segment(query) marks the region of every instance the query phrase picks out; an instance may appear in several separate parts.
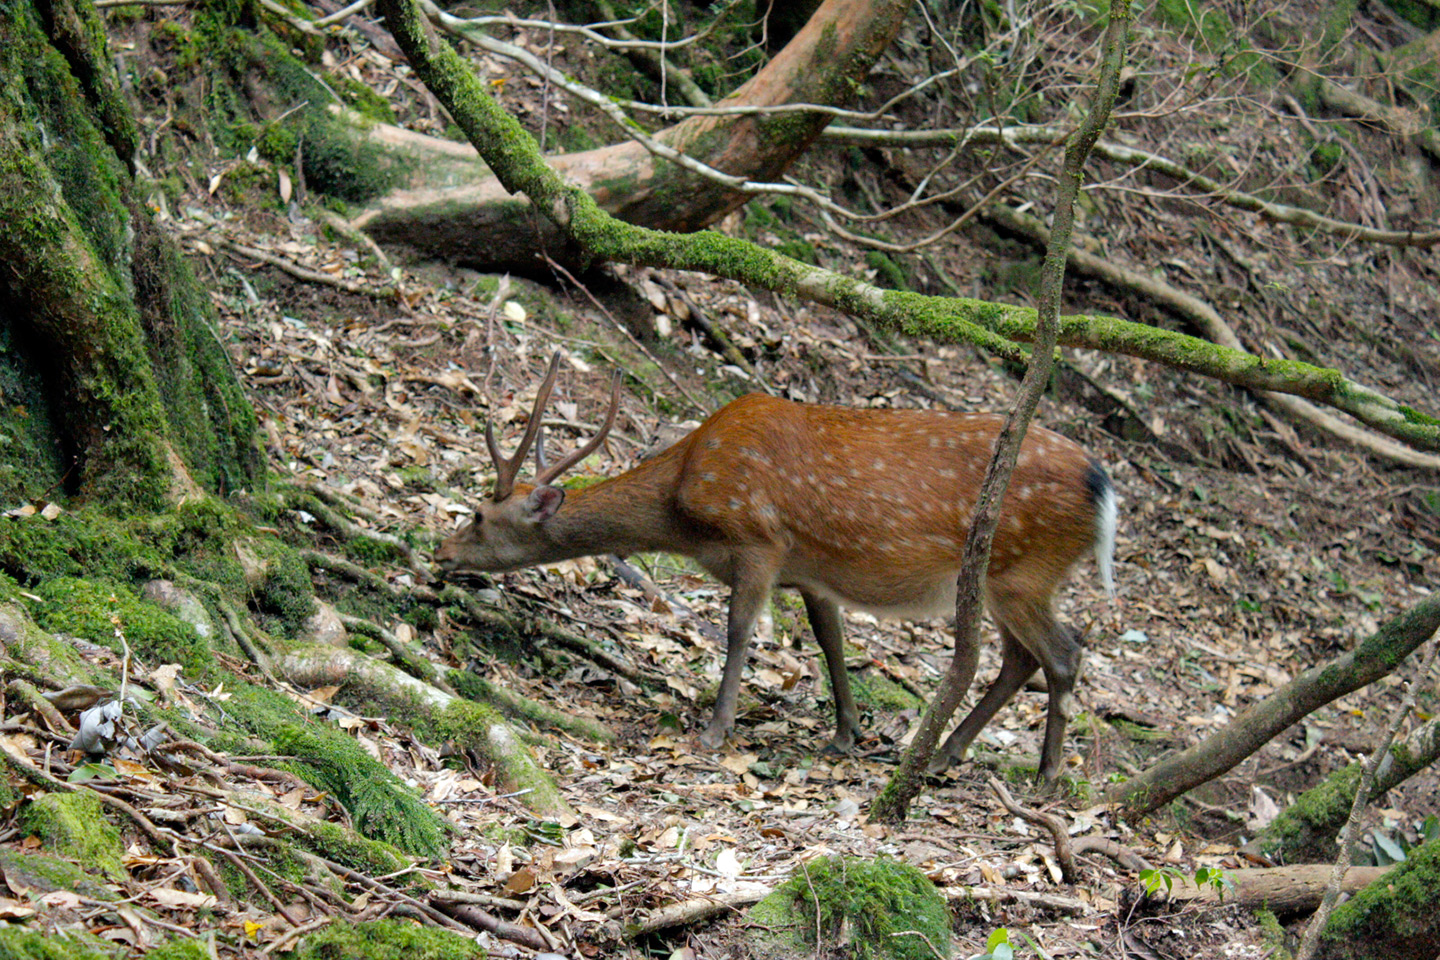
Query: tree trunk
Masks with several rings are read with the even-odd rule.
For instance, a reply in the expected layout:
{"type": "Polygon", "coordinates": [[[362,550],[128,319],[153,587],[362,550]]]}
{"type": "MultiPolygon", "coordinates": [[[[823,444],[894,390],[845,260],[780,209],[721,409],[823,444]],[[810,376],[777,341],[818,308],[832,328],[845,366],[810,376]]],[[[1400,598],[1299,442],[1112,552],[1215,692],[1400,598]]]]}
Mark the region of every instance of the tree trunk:
{"type": "MultiPolygon", "coordinates": [[[[579,255],[554,224],[523,199],[516,199],[493,177],[476,184],[441,190],[398,191],[383,198],[353,221],[380,242],[405,246],[423,256],[492,267],[535,268],[540,250],[563,260],[579,255]]],[[[909,5],[898,0],[827,0],[805,26],[765,68],[716,106],[774,107],[801,102],[837,106],[848,104],[873,64],[898,33],[909,5]]],[[[691,232],[715,222],[751,198],[745,191],[729,189],[669,161],[659,160],[638,143],[628,140],[608,147],[546,159],[562,177],[588,191],[604,211],[628,222],[666,231],[691,232]]],[[[754,181],[774,181],[804,152],[832,119],[824,113],[784,112],[765,115],[695,116],[655,135],[660,142],[726,174],[754,181]]]]}
{"type": "Polygon", "coordinates": [[[0,368],[7,397],[0,420],[8,449],[0,448],[0,495],[7,503],[54,496],[56,490],[126,506],[157,507],[201,487],[219,492],[264,483],[255,418],[211,326],[208,301],[171,241],[158,231],[132,172],[136,126],[123,99],[94,9],[65,0],[37,0],[0,6],[0,228],[0,304],[8,318],[0,333],[0,368]]]}

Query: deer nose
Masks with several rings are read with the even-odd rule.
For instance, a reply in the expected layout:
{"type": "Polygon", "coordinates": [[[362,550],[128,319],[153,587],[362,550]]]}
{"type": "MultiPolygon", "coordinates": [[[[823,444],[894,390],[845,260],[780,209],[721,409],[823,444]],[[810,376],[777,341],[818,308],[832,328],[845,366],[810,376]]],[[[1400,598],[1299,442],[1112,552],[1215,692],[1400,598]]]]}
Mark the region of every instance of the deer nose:
{"type": "Polygon", "coordinates": [[[443,580],[453,573],[458,565],[458,561],[453,556],[437,554],[433,557],[433,563],[438,579],[443,580]]]}

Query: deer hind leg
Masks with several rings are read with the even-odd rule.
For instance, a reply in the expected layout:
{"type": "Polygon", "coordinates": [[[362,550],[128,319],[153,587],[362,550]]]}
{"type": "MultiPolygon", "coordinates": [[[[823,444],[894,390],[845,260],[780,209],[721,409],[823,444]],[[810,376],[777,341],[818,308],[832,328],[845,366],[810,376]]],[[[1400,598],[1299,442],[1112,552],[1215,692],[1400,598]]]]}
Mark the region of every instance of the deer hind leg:
{"type": "Polygon", "coordinates": [[[852,751],[860,731],[859,714],[853,696],[844,660],[842,616],[838,604],[801,589],[809,622],[824,656],[836,710],[836,734],[828,749],[846,754],[852,751]]]}
{"type": "Polygon", "coordinates": [[[996,618],[1039,664],[1045,675],[1048,694],[1047,719],[1037,778],[1047,784],[1054,784],[1060,771],[1066,725],[1077,709],[1073,691],[1081,669],[1083,649],[1076,631],[1057,622],[1049,598],[995,596],[992,609],[996,618]]]}
{"type": "Polygon", "coordinates": [[[947,739],[930,763],[928,773],[937,774],[963,758],[965,752],[985,726],[1025,683],[1041,664],[1002,624],[1001,630],[1003,657],[1000,673],[977,705],[970,711],[947,739]]]}

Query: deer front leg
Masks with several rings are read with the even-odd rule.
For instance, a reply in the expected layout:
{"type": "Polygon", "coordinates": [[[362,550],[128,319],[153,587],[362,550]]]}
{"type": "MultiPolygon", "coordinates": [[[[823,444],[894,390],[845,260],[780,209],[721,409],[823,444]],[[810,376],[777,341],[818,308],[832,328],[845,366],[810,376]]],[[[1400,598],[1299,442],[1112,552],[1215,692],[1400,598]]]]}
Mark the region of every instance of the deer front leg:
{"type": "Polygon", "coordinates": [[[760,613],[771,593],[773,577],[759,565],[740,563],[737,567],[732,589],[727,630],[727,654],[712,720],[699,738],[701,744],[712,749],[719,748],[734,725],[742,674],[750,640],[760,613]]]}

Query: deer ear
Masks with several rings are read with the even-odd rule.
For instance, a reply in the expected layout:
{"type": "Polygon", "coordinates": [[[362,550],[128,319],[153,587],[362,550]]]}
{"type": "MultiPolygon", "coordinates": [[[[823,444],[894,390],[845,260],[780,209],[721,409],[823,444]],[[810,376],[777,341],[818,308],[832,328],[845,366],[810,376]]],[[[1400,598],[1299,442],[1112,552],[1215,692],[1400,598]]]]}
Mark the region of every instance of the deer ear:
{"type": "Polygon", "coordinates": [[[561,506],[565,497],[565,491],[558,487],[545,485],[533,489],[527,496],[524,503],[527,520],[538,523],[543,522],[551,518],[561,506]]]}

